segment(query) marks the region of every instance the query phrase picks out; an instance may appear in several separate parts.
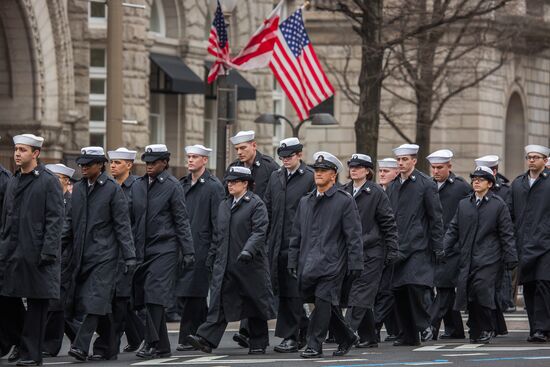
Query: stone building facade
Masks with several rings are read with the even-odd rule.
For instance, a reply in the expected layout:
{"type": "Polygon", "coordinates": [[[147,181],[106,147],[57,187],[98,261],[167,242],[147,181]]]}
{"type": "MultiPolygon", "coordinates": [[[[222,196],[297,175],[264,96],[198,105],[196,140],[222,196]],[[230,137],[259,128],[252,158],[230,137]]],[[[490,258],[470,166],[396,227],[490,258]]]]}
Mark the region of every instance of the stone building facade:
{"type": "MultiPolygon", "coordinates": [[[[42,157],[44,161],[66,161],[74,166],[72,158],[84,145],[105,145],[107,91],[106,86],[106,47],[108,7],[100,2],[84,0],[1,0],[0,5],[0,152],[0,163],[11,167],[11,137],[22,132],[34,132],[46,137],[46,142],[42,157]]],[[[183,174],[185,162],[184,146],[197,143],[216,147],[216,98],[208,89],[185,92],[156,88],[159,66],[153,61],[154,55],[167,56],[182,63],[204,82],[206,75],[206,48],[212,14],[209,0],[130,0],[132,4],[145,5],[145,9],[124,7],[124,116],[123,139],[127,147],[141,151],[149,143],[166,143],[173,153],[171,164],[177,175],[183,174]]],[[[534,55],[517,54],[493,76],[450,103],[433,129],[432,150],[447,146],[455,151],[457,172],[464,173],[472,168],[472,159],[480,155],[494,153],[502,156],[504,173],[514,176],[523,168],[521,147],[527,143],[549,144],[550,78],[550,51],[542,49],[534,55]]],[[[240,74],[255,90],[255,99],[243,99],[238,101],[236,123],[230,126],[228,135],[244,129],[256,129],[261,152],[275,155],[277,142],[291,133],[287,127],[254,124],[254,119],[262,112],[276,112],[297,120],[268,69],[240,74]]],[[[344,160],[355,151],[354,121],[359,108],[337,90],[332,111],[340,125],[326,128],[305,125],[300,134],[305,144],[306,161],[315,150],[329,150],[344,160]]],[[[305,13],[306,25],[319,56],[336,68],[342,68],[343,45],[352,34],[346,21],[332,14],[313,10],[305,13]]],[[[239,50],[273,7],[274,0],[240,0],[230,19],[230,44],[235,52],[239,50]]],[[[543,1],[519,0],[513,10],[516,17],[533,17],[544,26],[550,17],[550,9],[543,1]],[[540,7],[539,11],[532,10],[535,5],[540,7]]],[[[379,147],[379,157],[390,155],[392,147],[402,142],[388,125],[382,124],[379,147]]],[[[356,46],[352,46],[351,72],[357,71],[360,62],[356,46]]],[[[301,4],[289,0],[289,11],[301,4]]],[[[403,121],[406,131],[411,132],[408,121],[403,121]]]]}

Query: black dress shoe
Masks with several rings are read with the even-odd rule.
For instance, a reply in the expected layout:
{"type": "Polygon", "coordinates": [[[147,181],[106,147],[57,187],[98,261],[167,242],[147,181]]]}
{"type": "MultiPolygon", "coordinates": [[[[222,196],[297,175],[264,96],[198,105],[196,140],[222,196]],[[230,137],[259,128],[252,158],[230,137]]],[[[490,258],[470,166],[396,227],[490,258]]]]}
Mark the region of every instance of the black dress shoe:
{"type": "Polygon", "coordinates": [[[197,348],[187,343],[183,343],[185,344],[179,344],[176,348],[177,351],[191,351],[198,350],[197,348]]]}
{"type": "Polygon", "coordinates": [[[165,358],[172,356],[170,351],[166,351],[164,352],[160,351],[155,347],[150,346],[146,346],[138,351],[136,354],[137,357],[144,359],[165,358]]]}
{"type": "Polygon", "coordinates": [[[42,365],[42,361],[26,360],[19,360],[18,362],[17,360],[16,366],[40,366],[42,365]]]}
{"type": "Polygon", "coordinates": [[[397,336],[395,335],[390,334],[383,340],[386,342],[396,341],[397,340],[397,336]]]}
{"type": "Polygon", "coordinates": [[[281,353],[288,353],[297,352],[299,349],[298,344],[295,340],[291,339],[284,339],[280,344],[274,347],[274,351],[281,353]]]}
{"type": "Polygon", "coordinates": [[[309,347],[305,347],[307,348],[299,354],[303,358],[322,358],[323,356],[322,351],[317,351],[309,347]]]}
{"type": "Polygon", "coordinates": [[[345,355],[349,352],[353,345],[355,345],[357,338],[354,334],[354,337],[338,345],[338,346],[337,350],[333,352],[333,356],[340,357],[345,355]]]}
{"type": "Polygon", "coordinates": [[[237,344],[243,348],[249,348],[249,338],[244,335],[240,333],[235,333],[232,338],[237,344]]]}
{"type": "Polygon", "coordinates": [[[42,353],[42,357],[45,358],[50,358],[55,357],[55,356],[48,352],[43,351],[42,353]]]}
{"type": "Polygon", "coordinates": [[[441,339],[463,339],[466,337],[463,335],[457,335],[449,334],[445,332],[438,337],[441,339]]]}
{"type": "Polygon", "coordinates": [[[336,343],[336,339],[332,336],[330,336],[326,338],[325,343],[330,344],[334,344],[336,343]]]}
{"type": "Polygon", "coordinates": [[[374,341],[363,341],[365,342],[360,342],[355,345],[357,349],[358,348],[376,348],[378,347],[378,343],[374,341]]]}
{"type": "Polygon", "coordinates": [[[191,335],[187,336],[187,342],[191,345],[205,353],[210,353],[212,352],[212,348],[210,344],[207,340],[200,336],[196,335],[191,335]]]}
{"type": "Polygon", "coordinates": [[[95,354],[87,357],[88,360],[91,361],[102,361],[117,360],[118,358],[116,355],[109,357],[104,356],[100,354],[95,354]]]}
{"type": "Polygon", "coordinates": [[[261,355],[266,353],[266,349],[261,347],[255,347],[253,348],[251,347],[248,352],[249,355],[261,355]]]}
{"type": "Polygon", "coordinates": [[[123,352],[134,352],[138,350],[139,349],[139,345],[135,346],[136,345],[128,345],[123,348],[123,352]]]}
{"type": "Polygon", "coordinates": [[[421,340],[422,342],[426,342],[430,340],[432,340],[433,336],[432,327],[430,326],[425,329],[425,330],[421,332],[421,340]]]}
{"type": "Polygon", "coordinates": [[[544,343],[547,341],[546,337],[543,332],[539,331],[537,331],[532,335],[528,338],[529,343],[530,342],[539,343],[544,343]]]}
{"type": "Polygon", "coordinates": [[[502,312],[505,313],[515,313],[517,309],[516,310],[516,306],[510,306],[512,307],[508,307],[502,312]]]}
{"type": "Polygon", "coordinates": [[[487,344],[490,342],[492,335],[492,333],[487,331],[483,331],[477,339],[476,342],[479,344],[487,344]]]}
{"type": "Polygon", "coordinates": [[[71,347],[69,351],[68,350],[68,355],[78,360],[79,361],[86,361],[88,354],[80,349],[75,347],[71,347]]]}
{"type": "Polygon", "coordinates": [[[393,346],[418,346],[420,345],[420,341],[416,341],[410,342],[412,341],[407,341],[400,339],[396,339],[393,344],[393,346]]]}

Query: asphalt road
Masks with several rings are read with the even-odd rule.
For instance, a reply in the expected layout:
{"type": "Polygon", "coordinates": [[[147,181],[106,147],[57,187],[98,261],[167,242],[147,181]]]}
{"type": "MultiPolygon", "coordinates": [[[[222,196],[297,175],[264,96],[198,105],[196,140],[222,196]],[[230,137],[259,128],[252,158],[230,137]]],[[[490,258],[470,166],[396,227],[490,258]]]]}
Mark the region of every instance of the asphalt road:
{"type": "MultiPolygon", "coordinates": [[[[151,360],[140,360],[132,353],[121,353],[116,361],[98,363],[86,362],[86,366],[207,366],[211,367],[262,366],[270,367],[279,366],[291,366],[308,367],[312,366],[335,367],[413,366],[430,366],[434,365],[498,367],[525,366],[550,366],[550,344],[533,344],[525,342],[527,335],[527,319],[523,312],[506,316],[510,333],[506,336],[495,338],[489,345],[469,344],[468,340],[436,341],[425,343],[419,347],[394,347],[389,343],[380,343],[379,348],[365,349],[353,349],[344,357],[331,357],[337,345],[329,344],[324,347],[325,359],[307,360],[300,358],[298,354],[280,354],[272,351],[272,347],[279,343],[280,339],[274,337],[271,330],[271,345],[266,356],[249,356],[246,349],[238,347],[231,339],[236,324],[232,324],[226,333],[219,348],[211,354],[204,354],[200,352],[175,352],[177,341],[177,324],[169,324],[171,341],[174,352],[171,358],[151,360]]],[[[68,348],[68,342],[64,343],[61,357],[44,359],[44,365],[65,365],[78,363],[66,355],[68,348]]],[[[0,365],[8,365],[7,361],[2,359],[0,365]]]]}

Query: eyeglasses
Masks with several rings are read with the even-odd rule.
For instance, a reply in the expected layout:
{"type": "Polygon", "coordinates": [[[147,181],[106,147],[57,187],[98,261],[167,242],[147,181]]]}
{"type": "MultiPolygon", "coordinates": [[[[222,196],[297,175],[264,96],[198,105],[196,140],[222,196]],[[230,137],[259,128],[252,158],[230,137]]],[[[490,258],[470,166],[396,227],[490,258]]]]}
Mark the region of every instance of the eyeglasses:
{"type": "Polygon", "coordinates": [[[289,160],[295,156],[296,156],[296,153],[292,153],[291,155],[283,157],[279,156],[279,158],[281,161],[288,160],[289,160]]]}
{"type": "Polygon", "coordinates": [[[540,156],[536,156],[529,155],[525,156],[525,159],[529,161],[536,161],[540,159],[544,159],[544,157],[540,156]]]}
{"type": "Polygon", "coordinates": [[[488,181],[487,179],[480,177],[474,177],[470,180],[473,182],[483,182],[488,181]]]}

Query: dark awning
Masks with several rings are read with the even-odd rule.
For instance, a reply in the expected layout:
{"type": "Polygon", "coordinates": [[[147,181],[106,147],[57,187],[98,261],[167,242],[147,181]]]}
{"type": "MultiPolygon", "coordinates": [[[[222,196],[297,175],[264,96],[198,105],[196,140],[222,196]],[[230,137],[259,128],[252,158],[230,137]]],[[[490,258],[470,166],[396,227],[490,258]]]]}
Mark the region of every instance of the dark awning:
{"type": "MultiPolygon", "coordinates": [[[[255,87],[246,80],[239,72],[235,70],[230,70],[228,77],[228,82],[229,86],[237,86],[237,100],[256,100],[256,91],[255,87]]],[[[213,83],[209,85],[207,83],[207,88],[209,88],[206,94],[211,97],[215,98],[216,92],[214,87],[216,83],[213,83]]],[[[214,63],[210,61],[206,61],[205,64],[206,72],[208,72],[213,64],[214,63]]]]}
{"type": "Polygon", "coordinates": [[[205,94],[205,82],[191,70],[179,57],[154,53],[150,53],[151,64],[150,83],[150,89],[152,92],[163,93],[191,94],[205,94]]]}

